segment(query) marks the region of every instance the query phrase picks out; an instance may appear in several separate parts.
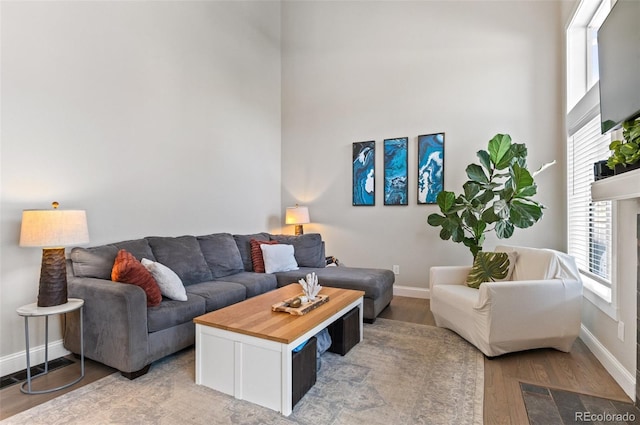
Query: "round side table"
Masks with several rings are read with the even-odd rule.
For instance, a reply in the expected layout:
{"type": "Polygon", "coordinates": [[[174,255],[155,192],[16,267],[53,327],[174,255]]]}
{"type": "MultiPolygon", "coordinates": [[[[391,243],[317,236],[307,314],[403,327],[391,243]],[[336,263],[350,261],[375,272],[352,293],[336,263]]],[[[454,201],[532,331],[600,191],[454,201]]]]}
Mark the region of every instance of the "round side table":
{"type": "Polygon", "coordinates": [[[66,388],[80,381],[85,375],[84,361],[83,326],[83,310],[84,300],[75,298],[69,298],[67,303],[50,307],[40,307],[35,303],[29,304],[21,307],[16,310],[19,315],[24,317],[25,321],[26,361],[26,367],[27,381],[22,384],[20,390],[26,394],[41,394],[55,391],[66,388]],[[80,316],[81,375],[73,381],[58,387],[44,390],[32,390],[32,380],[49,373],[48,366],[48,322],[49,316],[68,313],[79,309],[80,316]],[[29,317],[45,317],[45,353],[44,372],[31,377],[30,351],[29,344],[29,317]]]}

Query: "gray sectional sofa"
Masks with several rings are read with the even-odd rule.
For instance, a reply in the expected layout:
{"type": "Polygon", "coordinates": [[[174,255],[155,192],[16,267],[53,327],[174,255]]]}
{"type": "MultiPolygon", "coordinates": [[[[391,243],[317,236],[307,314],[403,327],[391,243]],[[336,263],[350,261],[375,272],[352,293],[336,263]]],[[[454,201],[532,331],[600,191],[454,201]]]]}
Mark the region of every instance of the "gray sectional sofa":
{"type": "MultiPolygon", "coordinates": [[[[366,321],[373,322],[377,316],[392,300],[394,275],[390,270],[347,267],[325,267],[324,244],[320,234],[309,234],[294,236],[263,233],[244,235],[219,233],[204,236],[150,237],[87,248],[72,248],[67,264],[69,296],[84,299],[84,348],[86,357],[118,369],[125,376],[132,379],[147,372],[152,362],[194,344],[195,340],[195,328],[193,318],[297,281],[308,273],[315,272],[321,285],[365,291],[363,315],[366,321]],[[161,263],[173,270],[180,278],[186,289],[187,301],[179,301],[163,298],[159,306],[147,307],[146,293],[138,286],[111,281],[111,273],[116,255],[121,248],[127,250],[139,260],[144,258],[161,263]],[[252,239],[263,241],[275,241],[292,245],[299,269],[271,274],[253,272],[250,243],[252,239]]],[[[64,347],[74,353],[80,353],[79,317],[77,313],[68,315],[65,325],[64,347]]]]}

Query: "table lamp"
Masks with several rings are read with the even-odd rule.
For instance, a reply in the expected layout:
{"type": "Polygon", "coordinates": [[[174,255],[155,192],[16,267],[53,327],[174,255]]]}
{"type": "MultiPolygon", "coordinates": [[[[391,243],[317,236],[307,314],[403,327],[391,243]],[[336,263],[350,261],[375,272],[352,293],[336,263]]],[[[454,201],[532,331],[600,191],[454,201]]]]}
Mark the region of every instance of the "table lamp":
{"type": "Polygon", "coordinates": [[[82,210],[58,210],[58,203],[53,201],[51,210],[23,210],[20,237],[20,246],[27,247],[42,247],[43,251],[37,305],[41,307],[49,307],[67,303],[67,288],[65,246],[89,242],[86,212],[82,210]]]}
{"type": "Polygon", "coordinates": [[[295,207],[286,207],[285,224],[295,224],[295,235],[303,235],[303,224],[311,223],[310,222],[309,212],[307,207],[296,204],[295,207]]]}

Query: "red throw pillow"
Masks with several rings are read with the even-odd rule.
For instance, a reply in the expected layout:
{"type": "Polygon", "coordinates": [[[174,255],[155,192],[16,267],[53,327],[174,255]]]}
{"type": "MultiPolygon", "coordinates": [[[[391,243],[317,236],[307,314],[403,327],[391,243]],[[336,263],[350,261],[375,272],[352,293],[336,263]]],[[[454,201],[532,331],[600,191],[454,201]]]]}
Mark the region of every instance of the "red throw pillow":
{"type": "Polygon", "coordinates": [[[135,285],[140,287],[145,291],[147,299],[147,306],[152,307],[161,304],[162,297],[159,286],[151,274],[132,254],[122,248],[117,255],[112,269],[111,278],[113,281],[135,285]]]}
{"type": "Polygon", "coordinates": [[[253,271],[257,273],[265,273],[265,266],[262,251],[260,247],[261,244],[266,244],[273,245],[278,244],[278,241],[264,241],[252,239],[251,238],[250,242],[253,271]]]}

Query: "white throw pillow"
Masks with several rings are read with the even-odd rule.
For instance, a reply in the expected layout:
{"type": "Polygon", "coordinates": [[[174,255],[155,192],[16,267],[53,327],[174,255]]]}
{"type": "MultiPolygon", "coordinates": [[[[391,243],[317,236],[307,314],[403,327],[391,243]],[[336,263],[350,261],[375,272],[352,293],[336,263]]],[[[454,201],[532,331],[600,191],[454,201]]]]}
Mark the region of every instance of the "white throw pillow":
{"type": "Polygon", "coordinates": [[[262,251],[265,267],[265,273],[272,273],[293,270],[298,270],[298,265],[294,255],[294,249],[293,245],[285,244],[276,244],[272,245],[266,244],[259,244],[262,251]]]}
{"type": "Polygon", "coordinates": [[[157,282],[162,295],[173,300],[183,301],[187,301],[186,291],[182,282],[178,275],[168,267],[160,263],[143,258],[141,261],[142,265],[149,271],[157,282]]]}

